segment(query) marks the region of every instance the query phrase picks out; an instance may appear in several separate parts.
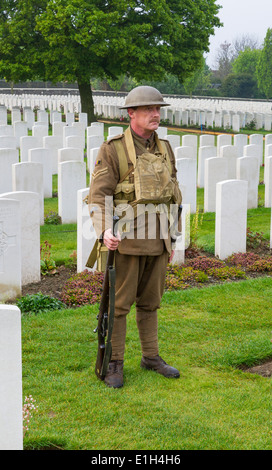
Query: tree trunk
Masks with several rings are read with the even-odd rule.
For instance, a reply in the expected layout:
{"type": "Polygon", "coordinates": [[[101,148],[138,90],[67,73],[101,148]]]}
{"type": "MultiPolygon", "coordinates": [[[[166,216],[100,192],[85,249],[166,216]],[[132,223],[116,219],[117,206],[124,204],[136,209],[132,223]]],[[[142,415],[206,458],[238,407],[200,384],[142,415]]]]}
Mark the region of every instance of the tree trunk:
{"type": "Polygon", "coordinates": [[[96,118],[94,112],[94,104],[90,81],[83,83],[78,80],[78,86],[80,95],[81,103],[81,110],[83,113],[87,113],[88,119],[88,125],[92,124],[90,123],[96,121],[96,118]]]}

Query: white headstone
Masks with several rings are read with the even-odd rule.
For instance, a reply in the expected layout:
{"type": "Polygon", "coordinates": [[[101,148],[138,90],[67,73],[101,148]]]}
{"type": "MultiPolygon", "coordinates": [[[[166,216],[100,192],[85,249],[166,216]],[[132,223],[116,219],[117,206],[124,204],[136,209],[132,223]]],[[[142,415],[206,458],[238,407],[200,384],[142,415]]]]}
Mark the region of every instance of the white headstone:
{"type": "Polygon", "coordinates": [[[174,151],[175,157],[176,159],[183,158],[191,158],[196,160],[196,155],[195,151],[193,147],[186,146],[182,146],[180,147],[176,147],[174,151]]]}
{"type": "Polygon", "coordinates": [[[4,106],[0,106],[0,122],[4,122],[2,123],[7,124],[7,108],[4,106]]]}
{"type": "Polygon", "coordinates": [[[18,163],[19,161],[19,154],[17,149],[0,149],[0,194],[6,192],[12,191],[12,165],[18,163]]]}
{"type": "Polygon", "coordinates": [[[0,136],[0,148],[7,148],[16,149],[17,147],[16,141],[16,137],[14,136],[0,136]]]}
{"type": "Polygon", "coordinates": [[[43,167],[42,163],[26,162],[23,162],[12,165],[12,191],[25,191],[37,193],[39,197],[40,217],[40,225],[44,225],[44,197],[43,174],[43,167]]]}
{"type": "Polygon", "coordinates": [[[7,124],[5,125],[0,125],[0,136],[14,136],[14,129],[13,125],[9,125],[7,124]]]}
{"type": "Polygon", "coordinates": [[[200,135],[200,139],[199,144],[200,147],[207,146],[215,146],[215,137],[214,135],[206,134],[202,134],[204,135],[200,135]]]}
{"type": "Polygon", "coordinates": [[[179,135],[169,134],[166,136],[166,140],[168,140],[173,150],[173,152],[176,147],[180,147],[181,143],[181,139],[179,135]]]}
{"type": "Polygon", "coordinates": [[[86,268],[86,263],[97,238],[89,212],[89,206],[84,200],[89,193],[89,188],[85,188],[78,191],[77,196],[77,272],[81,272],[86,269],[93,272],[96,268],[96,262],[93,268],[86,268]]]}
{"type": "Polygon", "coordinates": [[[243,149],[248,143],[248,136],[244,134],[238,134],[234,135],[234,146],[237,147],[238,152],[238,156],[241,157],[243,156],[243,149]]]}
{"type": "Polygon", "coordinates": [[[228,134],[221,134],[217,136],[217,144],[218,156],[220,152],[220,150],[219,150],[221,146],[230,145],[232,145],[232,136],[228,134]]]}
{"type": "Polygon", "coordinates": [[[117,135],[122,134],[123,134],[123,127],[119,126],[110,126],[108,129],[108,138],[110,138],[117,135]]]}
{"type": "Polygon", "coordinates": [[[236,180],[228,180],[217,183],[216,188],[216,211],[215,234],[215,255],[219,257],[219,259],[225,259],[235,253],[242,252],[246,252],[246,240],[247,218],[247,188],[248,184],[246,181],[236,180]]]}
{"type": "Polygon", "coordinates": [[[270,249],[272,249],[272,209],[271,211],[271,216],[270,231],[270,249]]]}
{"type": "Polygon", "coordinates": [[[0,302],[4,302],[10,299],[15,299],[21,295],[21,248],[20,203],[16,200],[0,198],[0,302]]]}
{"type": "Polygon", "coordinates": [[[16,192],[6,193],[0,195],[0,200],[11,199],[9,200],[19,201],[20,216],[19,214],[21,231],[20,233],[21,243],[21,278],[22,286],[32,282],[40,282],[40,206],[39,195],[40,194],[28,191],[18,191],[16,192]]]}
{"type": "Polygon", "coordinates": [[[35,115],[32,109],[28,108],[29,109],[24,109],[24,120],[27,124],[27,129],[30,130],[31,130],[35,122],[35,115]]]}
{"type": "Polygon", "coordinates": [[[75,160],[83,162],[84,160],[84,154],[83,149],[77,148],[68,147],[64,148],[58,149],[58,163],[60,163],[66,161],[70,161],[75,160]]]}
{"type": "Polygon", "coordinates": [[[239,132],[240,130],[241,123],[240,122],[241,119],[239,114],[235,114],[234,116],[233,114],[232,121],[232,128],[234,132],[239,132]]]}
{"type": "Polygon", "coordinates": [[[214,146],[206,146],[202,147],[199,147],[198,164],[198,169],[197,184],[200,188],[204,187],[204,179],[205,161],[207,158],[216,157],[217,155],[217,148],[214,146]]]}
{"type": "Polygon", "coordinates": [[[42,164],[43,168],[43,188],[44,198],[52,198],[52,166],[53,154],[54,150],[49,148],[35,148],[29,150],[28,159],[29,157],[29,162],[42,164]]]}
{"type": "Polygon", "coordinates": [[[20,138],[20,161],[23,162],[27,162],[28,160],[28,154],[29,150],[35,148],[42,147],[42,141],[36,137],[30,136],[24,136],[20,138]]]}
{"type": "Polygon", "coordinates": [[[52,135],[55,136],[61,136],[62,139],[63,137],[63,129],[66,125],[65,122],[60,122],[56,121],[52,123],[52,135]]]}
{"type": "Polygon", "coordinates": [[[71,125],[75,120],[75,116],[73,112],[67,112],[65,118],[66,124],[71,125]]]}
{"type": "Polygon", "coordinates": [[[63,140],[61,135],[49,135],[51,136],[47,136],[43,137],[43,144],[42,146],[46,149],[50,149],[50,153],[52,162],[51,164],[52,168],[52,175],[57,174],[58,170],[58,149],[63,148],[63,143],[62,145],[63,140]]]}
{"type": "Polygon", "coordinates": [[[90,148],[89,157],[87,159],[87,168],[90,174],[92,174],[95,164],[99,150],[99,148],[92,148],[91,150],[90,148]]]}
{"type": "Polygon", "coordinates": [[[18,307],[11,305],[0,305],[0,414],[1,418],[0,425],[0,450],[23,450],[23,426],[22,411],[23,407],[22,396],[22,362],[21,329],[21,313],[18,307]]]}
{"type": "Polygon", "coordinates": [[[224,158],[213,157],[205,159],[204,182],[204,212],[215,212],[216,208],[216,184],[227,179],[228,169],[228,161],[224,158]]]}
{"type": "Polygon", "coordinates": [[[44,110],[38,110],[37,113],[37,123],[45,123],[47,126],[49,122],[49,114],[44,110]]]}
{"type": "Polygon", "coordinates": [[[265,207],[272,207],[272,156],[268,157],[266,157],[266,171],[265,190],[265,207]]]}
{"type": "Polygon", "coordinates": [[[248,202],[247,209],[258,208],[258,191],[259,177],[260,171],[259,162],[257,157],[241,157],[237,159],[237,179],[244,180],[248,182],[248,202]]]}
{"type": "Polygon", "coordinates": [[[39,139],[40,146],[42,146],[43,138],[46,136],[48,136],[48,126],[46,125],[42,125],[37,123],[36,122],[32,128],[32,136],[37,138],[38,139],[39,139]]]}
{"type": "Polygon", "coordinates": [[[194,149],[194,153],[196,159],[197,157],[198,139],[199,138],[195,135],[183,135],[181,138],[182,146],[188,146],[193,148],[194,149]]]}
{"type": "Polygon", "coordinates": [[[11,111],[11,118],[12,124],[17,121],[20,121],[22,118],[20,108],[16,107],[13,107],[11,111]]]}
{"type": "Polygon", "coordinates": [[[87,127],[87,137],[94,136],[102,136],[104,141],[104,127],[99,125],[101,123],[95,123],[97,124],[96,126],[93,122],[92,125],[87,127]]]}
{"type": "Polygon", "coordinates": [[[244,151],[243,156],[255,156],[257,157],[259,161],[259,165],[261,166],[263,161],[263,149],[260,145],[254,144],[249,144],[245,146],[244,147],[244,151]]]}
{"type": "Polygon", "coordinates": [[[28,132],[27,123],[23,121],[18,121],[13,124],[14,131],[14,135],[16,139],[16,147],[19,148],[20,148],[20,138],[28,135],[28,132]]]}
{"type": "Polygon", "coordinates": [[[85,162],[77,161],[66,161],[59,163],[58,178],[58,192],[59,214],[62,219],[63,224],[73,223],[77,223],[77,191],[86,187],[86,166],[85,162]]]}
{"type": "Polygon", "coordinates": [[[219,156],[223,158],[226,158],[228,162],[228,175],[227,179],[236,179],[236,170],[238,154],[238,150],[236,146],[232,145],[226,145],[220,147],[220,151],[219,156]]]}
{"type": "Polygon", "coordinates": [[[64,147],[80,148],[83,152],[84,150],[85,144],[85,140],[83,136],[79,135],[70,135],[72,136],[67,136],[65,139],[64,147]]]}
{"type": "Polygon", "coordinates": [[[87,113],[79,112],[78,116],[79,118],[79,122],[84,124],[85,128],[87,128],[88,124],[88,117],[87,113]]]}
{"type": "Polygon", "coordinates": [[[156,131],[156,134],[157,132],[159,138],[164,139],[166,138],[168,131],[166,127],[160,127],[160,125],[156,131]]]}
{"type": "Polygon", "coordinates": [[[186,158],[181,158],[176,160],[177,173],[177,177],[179,185],[181,189],[183,200],[183,204],[190,204],[190,209],[191,213],[196,213],[196,200],[197,194],[196,179],[197,167],[196,159],[186,158]]]}

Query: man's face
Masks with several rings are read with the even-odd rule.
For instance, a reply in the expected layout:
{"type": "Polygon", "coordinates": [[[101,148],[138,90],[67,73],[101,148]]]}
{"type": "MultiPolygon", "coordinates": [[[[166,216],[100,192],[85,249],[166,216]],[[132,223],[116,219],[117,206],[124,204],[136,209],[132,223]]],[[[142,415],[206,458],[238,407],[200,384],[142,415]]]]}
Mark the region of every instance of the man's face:
{"type": "Polygon", "coordinates": [[[139,135],[144,138],[149,138],[153,132],[159,127],[160,119],[160,106],[141,106],[135,109],[131,108],[128,109],[128,113],[130,117],[130,123],[133,130],[139,135]]]}

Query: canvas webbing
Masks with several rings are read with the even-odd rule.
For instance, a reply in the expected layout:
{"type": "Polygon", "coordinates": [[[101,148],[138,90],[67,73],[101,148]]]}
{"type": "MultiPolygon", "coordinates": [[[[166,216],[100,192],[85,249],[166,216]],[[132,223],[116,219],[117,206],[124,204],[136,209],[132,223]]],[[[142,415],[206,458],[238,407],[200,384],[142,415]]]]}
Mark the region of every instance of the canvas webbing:
{"type": "MultiPolygon", "coordinates": [[[[120,140],[114,141],[119,160],[120,183],[124,181],[129,174],[134,168],[128,169],[128,164],[126,155],[124,147],[120,140]]],[[[129,126],[124,133],[125,138],[125,142],[127,149],[129,157],[134,167],[136,166],[136,153],[132,135],[130,128],[129,126]]],[[[161,154],[166,156],[168,167],[171,175],[172,173],[172,167],[170,159],[165,142],[161,141],[155,133],[155,141],[158,149],[161,154]]],[[[143,153],[147,152],[146,151],[146,147],[142,146],[143,153]]]]}

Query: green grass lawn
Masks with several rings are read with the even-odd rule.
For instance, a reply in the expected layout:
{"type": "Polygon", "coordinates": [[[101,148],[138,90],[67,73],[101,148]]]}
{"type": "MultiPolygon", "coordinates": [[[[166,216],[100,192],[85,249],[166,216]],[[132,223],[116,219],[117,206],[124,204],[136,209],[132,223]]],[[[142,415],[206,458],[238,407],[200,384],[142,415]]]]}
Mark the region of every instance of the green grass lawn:
{"type": "MultiPolygon", "coordinates": [[[[181,372],[180,379],[167,379],[151,371],[145,371],[140,368],[141,354],[133,307],[128,320],[123,389],[108,389],[94,374],[98,337],[92,332],[97,324],[98,305],[55,311],[22,317],[23,396],[32,395],[38,408],[31,421],[24,439],[24,448],[29,449],[55,448],[97,450],[271,450],[271,379],[241,371],[240,366],[258,364],[271,356],[272,277],[266,276],[260,278],[180,291],[165,292],[159,312],[159,339],[161,356],[181,372]]],[[[66,263],[76,248],[76,224],[64,225],[45,225],[41,227],[41,243],[51,243],[51,255],[58,265],[66,263]]],[[[215,213],[202,213],[204,205],[204,190],[197,189],[197,204],[200,212],[196,243],[213,254],[214,250],[215,213]]],[[[259,209],[248,210],[248,226],[253,231],[263,232],[264,238],[269,239],[271,210],[263,207],[264,185],[259,185],[259,209]]],[[[58,201],[56,197],[45,200],[45,214],[58,211],[58,201]]],[[[53,191],[57,193],[57,177],[53,176],[53,191]]]]}
{"type": "Polygon", "coordinates": [[[179,369],[182,376],[178,379],[167,379],[153,372],[142,370],[139,365],[141,357],[134,308],[129,315],[124,372],[124,387],[118,390],[107,388],[94,374],[97,344],[93,330],[96,325],[97,305],[22,317],[23,370],[23,382],[24,394],[33,396],[38,407],[24,440],[25,448],[48,448],[56,446],[66,449],[128,450],[271,450],[271,379],[241,371],[238,365],[245,364],[251,365],[271,355],[272,278],[263,278],[252,281],[244,281],[199,289],[165,293],[159,315],[160,355],[179,369]]]}

